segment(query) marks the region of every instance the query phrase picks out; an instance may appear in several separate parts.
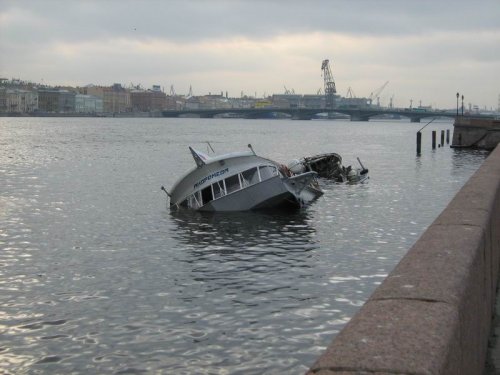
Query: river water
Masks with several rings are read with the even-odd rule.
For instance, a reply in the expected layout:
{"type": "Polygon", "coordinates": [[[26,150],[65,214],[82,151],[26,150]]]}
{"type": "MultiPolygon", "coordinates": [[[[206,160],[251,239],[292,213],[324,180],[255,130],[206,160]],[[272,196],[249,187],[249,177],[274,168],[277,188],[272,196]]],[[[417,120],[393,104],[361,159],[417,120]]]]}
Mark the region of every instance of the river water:
{"type": "Polygon", "coordinates": [[[422,157],[415,156],[415,134],[424,124],[412,124],[407,121],[325,121],[190,119],[13,118],[0,118],[0,373],[55,374],[84,373],[263,374],[303,374],[487,156],[486,152],[455,150],[447,146],[431,151],[431,131],[452,129],[452,122],[432,122],[423,132],[422,157]],[[208,140],[218,153],[245,150],[249,142],[258,154],[282,162],[323,152],[340,152],[346,165],[357,165],[356,156],[370,169],[370,180],[367,184],[346,186],[321,181],[325,194],[310,207],[294,213],[240,213],[226,214],[170,213],[161,185],[170,188],[181,174],[194,165],[187,146],[206,151],[208,140]]]}

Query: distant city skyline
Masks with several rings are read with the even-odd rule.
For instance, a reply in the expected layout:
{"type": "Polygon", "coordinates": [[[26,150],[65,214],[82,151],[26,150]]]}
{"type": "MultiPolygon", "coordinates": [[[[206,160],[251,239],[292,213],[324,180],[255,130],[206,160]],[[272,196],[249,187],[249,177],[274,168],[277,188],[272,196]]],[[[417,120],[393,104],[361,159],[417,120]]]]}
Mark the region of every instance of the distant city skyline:
{"type": "Polygon", "coordinates": [[[187,94],[191,85],[195,95],[226,92],[232,97],[239,97],[241,93],[260,97],[284,92],[285,88],[303,94],[314,94],[324,85],[320,67],[322,59],[329,59],[339,95],[345,96],[349,88],[359,97],[366,97],[389,81],[381,96],[381,104],[388,105],[391,96],[396,107],[427,105],[440,108],[453,108],[456,104],[456,91],[465,96],[464,103],[495,109],[499,106],[500,82],[500,4],[497,0],[473,2],[447,0],[438,2],[427,0],[415,2],[383,0],[376,2],[367,0],[349,1],[164,1],[58,1],[0,0],[0,77],[21,79],[51,85],[84,86],[88,84],[111,85],[116,82],[124,84],[159,85],[168,93],[172,84],[178,94],[187,94]]]}

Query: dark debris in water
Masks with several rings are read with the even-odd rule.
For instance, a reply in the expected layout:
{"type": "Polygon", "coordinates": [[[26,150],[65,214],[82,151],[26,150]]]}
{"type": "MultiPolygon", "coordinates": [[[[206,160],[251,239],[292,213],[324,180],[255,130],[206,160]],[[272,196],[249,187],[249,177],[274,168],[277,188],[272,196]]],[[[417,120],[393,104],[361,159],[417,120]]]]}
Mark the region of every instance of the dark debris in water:
{"type": "Polygon", "coordinates": [[[132,368],[128,368],[121,370],[115,373],[118,374],[140,374],[149,372],[147,370],[132,368]]]}
{"type": "Polygon", "coordinates": [[[46,325],[61,325],[65,324],[68,320],[60,319],[62,320],[50,321],[46,321],[34,323],[29,324],[20,326],[19,328],[22,329],[34,330],[41,329],[46,325]]]}
{"type": "Polygon", "coordinates": [[[45,336],[44,336],[39,339],[45,340],[49,340],[61,338],[67,338],[70,336],[63,334],[57,334],[59,335],[45,336]]]}
{"type": "Polygon", "coordinates": [[[57,356],[47,356],[43,358],[35,363],[36,364],[37,364],[56,363],[61,361],[64,358],[57,356]]]}

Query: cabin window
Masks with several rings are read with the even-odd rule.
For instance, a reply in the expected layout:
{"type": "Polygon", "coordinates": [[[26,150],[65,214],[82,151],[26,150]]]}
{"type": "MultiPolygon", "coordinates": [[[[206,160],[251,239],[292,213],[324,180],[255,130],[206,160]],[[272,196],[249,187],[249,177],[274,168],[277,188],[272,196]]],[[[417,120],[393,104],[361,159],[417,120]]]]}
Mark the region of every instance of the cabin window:
{"type": "Polygon", "coordinates": [[[225,179],[225,182],[227,194],[229,194],[240,189],[240,185],[239,176],[237,173],[237,175],[231,176],[225,179]]]}
{"type": "Polygon", "coordinates": [[[213,198],[212,190],[211,186],[208,186],[201,191],[202,201],[203,204],[206,204],[214,199],[213,198]]]}
{"type": "Polygon", "coordinates": [[[220,198],[221,197],[225,195],[224,181],[218,181],[212,185],[213,191],[213,195],[214,199],[220,198]]]}
{"type": "Polygon", "coordinates": [[[256,167],[242,172],[242,182],[244,187],[249,186],[255,184],[259,182],[259,177],[258,172],[256,167]]]}
{"type": "Polygon", "coordinates": [[[278,174],[276,167],[272,166],[260,166],[259,169],[260,174],[261,178],[262,181],[266,180],[274,176],[277,176],[278,174]]]}
{"type": "Polygon", "coordinates": [[[187,201],[188,207],[196,209],[202,206],[202,200],[201,193],[202,192],[198,191],[192,194],[193,195],[188,196],[187,201]]]}

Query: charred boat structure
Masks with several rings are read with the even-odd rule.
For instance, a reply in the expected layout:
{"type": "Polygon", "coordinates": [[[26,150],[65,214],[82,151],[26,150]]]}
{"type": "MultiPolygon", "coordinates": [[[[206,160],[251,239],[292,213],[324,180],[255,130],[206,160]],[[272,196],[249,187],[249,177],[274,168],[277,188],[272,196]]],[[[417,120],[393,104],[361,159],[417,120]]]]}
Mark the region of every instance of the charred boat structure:
{"type": "Polygon", "coordinates": [[[326,153],[303,158],[299,160],[293,160],[288,164],[288,168],[294,173],[304,173],[312,171],[318,173],[318,176],[327,179],[340,183],[348,183],[353,184],[365,182],[369,178],[368,169],[364,167],[359,158],[357,158],[361,168],[354,168],[351,166],[344,167],[342,163],[342,157],[336,153],[326,153]]]}

